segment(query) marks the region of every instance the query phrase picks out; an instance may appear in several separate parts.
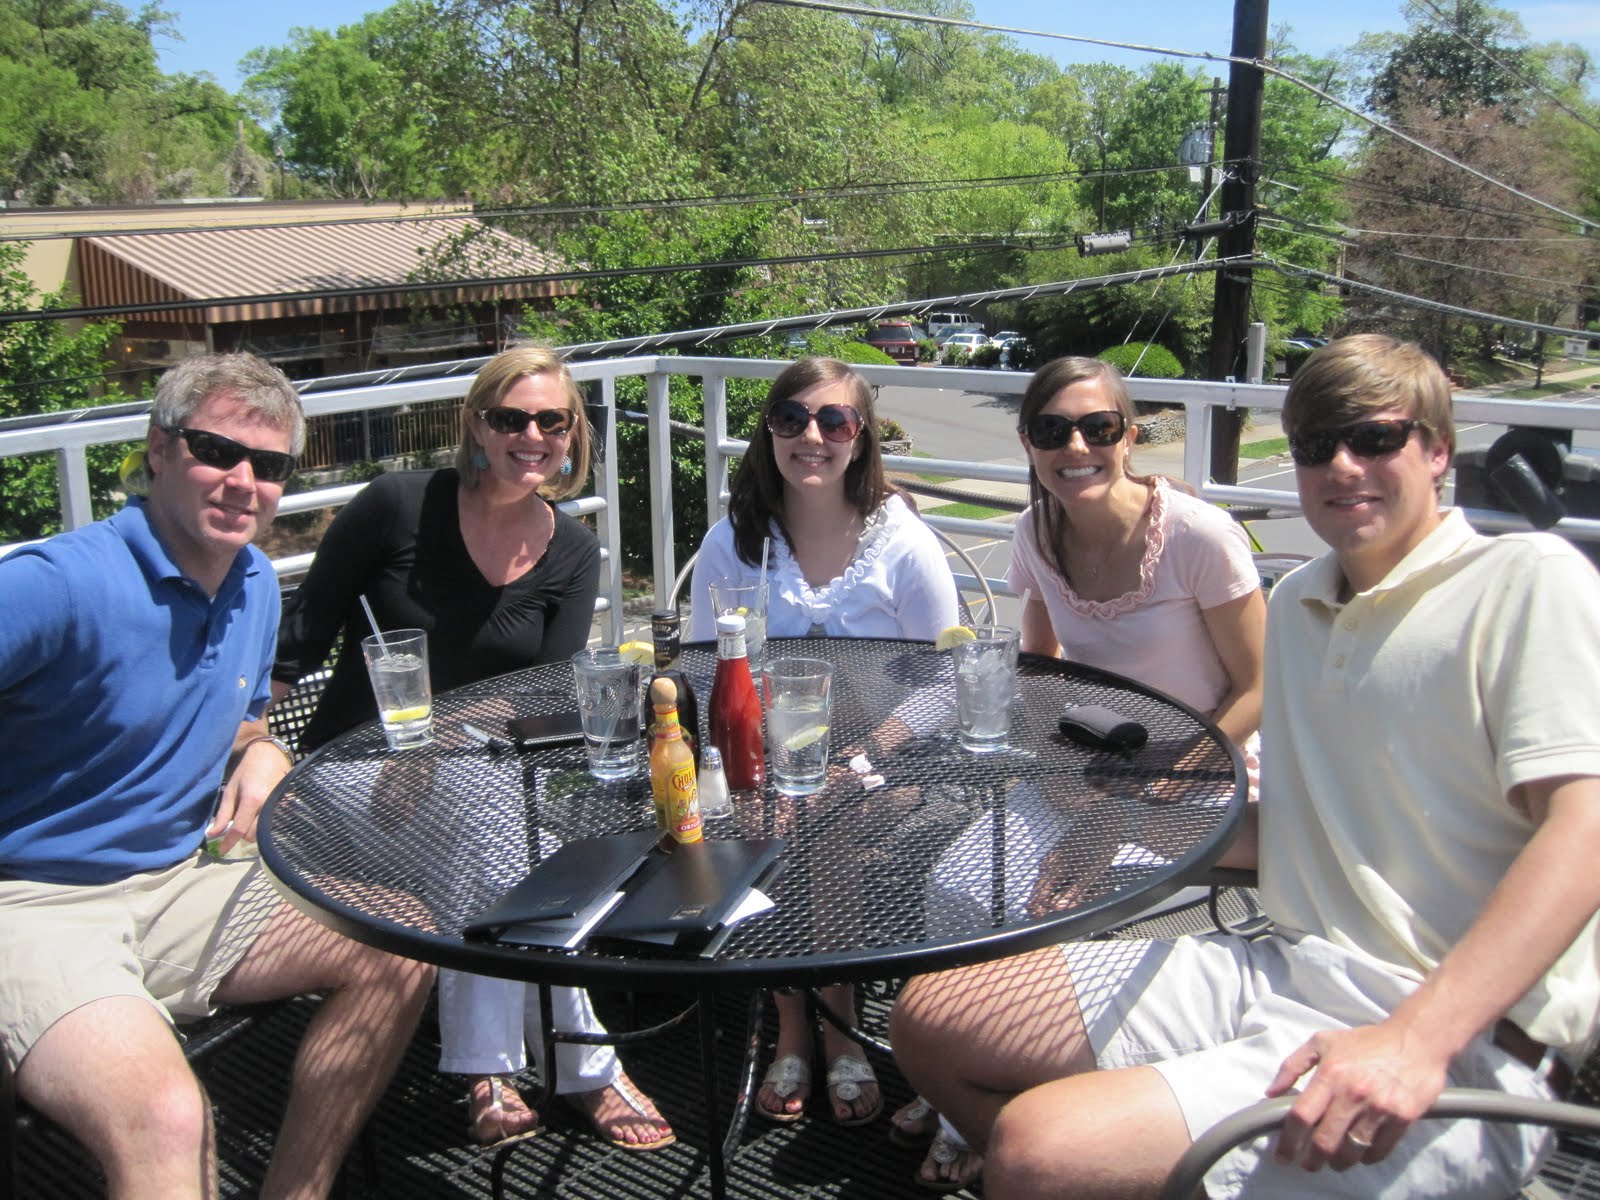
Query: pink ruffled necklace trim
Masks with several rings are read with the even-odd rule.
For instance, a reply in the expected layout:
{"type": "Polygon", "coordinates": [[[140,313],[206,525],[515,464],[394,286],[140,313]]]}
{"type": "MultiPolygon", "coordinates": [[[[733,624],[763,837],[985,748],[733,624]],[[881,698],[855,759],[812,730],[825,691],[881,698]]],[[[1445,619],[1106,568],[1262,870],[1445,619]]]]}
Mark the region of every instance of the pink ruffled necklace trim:
{"type": "Polygon", "coordinates": [[[1047,577],[1066,606],[1075,613],[1086,618],[1106,619],[1133,611],[1148,601],[1154,589],[1155,573],[1164,545],[1166,526],[1167,488],[1159,478],[1154,481],[1150,505],[1144,549],[1140,563],[1140,582],[1137,589],[1107,601],[1086,600],[1079,596],[1065,577],[1051,568],[1047,573],[1047,577]]]}

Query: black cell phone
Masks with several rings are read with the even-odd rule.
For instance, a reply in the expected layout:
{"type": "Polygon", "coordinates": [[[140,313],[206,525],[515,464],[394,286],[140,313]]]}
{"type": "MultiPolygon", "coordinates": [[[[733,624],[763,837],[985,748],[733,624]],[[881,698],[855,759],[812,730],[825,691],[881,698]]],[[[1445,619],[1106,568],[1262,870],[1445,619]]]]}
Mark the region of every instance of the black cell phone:
{"type": "Polygon", "coordinates": [[[581,741],[584,736],[580,714],[574,711],[560,713],[508,719],[507,734],[518,749],[528,749],[581,741]]]}
{"type": "Polygon", "coordinates": [[[1142,748],[1148,739],[1148,732],[1143,725],[1108,707],[1095,705],[1073,705],[1068,708],[1060,719],[1059,726],[1061,733],[1072,741],[1092,748],[1127,754],[1142,748]]]}

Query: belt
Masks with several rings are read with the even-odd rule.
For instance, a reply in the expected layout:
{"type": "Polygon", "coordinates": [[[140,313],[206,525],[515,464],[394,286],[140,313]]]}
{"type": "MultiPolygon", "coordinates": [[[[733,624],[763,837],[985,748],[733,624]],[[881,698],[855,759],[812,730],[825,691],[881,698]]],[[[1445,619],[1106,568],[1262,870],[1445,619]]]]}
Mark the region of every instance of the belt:
{"type": "Polygon", "coordinates": [[[1502,1018],[1493,1027],[1491,1043],[1538,1074],[1544,1068],[1543,1079],[1558,1098],[1566,1099],[1570,1094],[1574,1078],[1573,1070],[1567,1062],[1552,1052],[1548,1046],[1537,1041],[1510,1020],[1502,1018]]]}

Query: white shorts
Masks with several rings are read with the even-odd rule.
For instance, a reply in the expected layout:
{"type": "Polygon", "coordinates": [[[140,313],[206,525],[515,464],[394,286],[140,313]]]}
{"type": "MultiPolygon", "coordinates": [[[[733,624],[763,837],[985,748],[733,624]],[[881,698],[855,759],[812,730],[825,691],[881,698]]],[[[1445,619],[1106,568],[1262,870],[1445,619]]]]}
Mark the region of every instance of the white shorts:
{"type": "MultiPolygon", "coordinates": [[[[1249,941],[1225,933],[1152,942],[1108,940],[1062,946],[1098,1065],[1105,1070],[1147,1065],[1159,1071],[1173,1091],[1193,1139],[1227,1116],[1260,1100],[1282,1062],[1317,1032],[1380,1021],[1418,985],[1370,959],[1309,935],[1292,940],[1275,934],[1249,941]]],[[[1554,1138],[1550,1130],[1512,1123],[1427,1120],[1415,1123],[1385,1161],[1340,1172],[1284,1166],[1270,1157],[1270,1137],[1256,1139],[1225,1155],[1204,1179],[1209,1197],[1293,1200],[1309,1197],[1504,1200],[1534,1173],[1554,1138]]],[[[1447,1086],[1487,1088],[1522,1097],[1552,1099],[1552,1092],[1533,1070],[1480,1036],[1458,1055],[1449,1069],[1447,1086]]]]}

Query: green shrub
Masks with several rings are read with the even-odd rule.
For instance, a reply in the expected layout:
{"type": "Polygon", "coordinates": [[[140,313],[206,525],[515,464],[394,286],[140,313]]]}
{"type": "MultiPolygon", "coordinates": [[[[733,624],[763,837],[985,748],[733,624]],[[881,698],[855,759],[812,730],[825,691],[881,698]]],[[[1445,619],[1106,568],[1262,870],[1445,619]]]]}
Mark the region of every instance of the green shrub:
{"type": "Polygon", "coordinates": [[[1001,347],[993,342],[975,348],[969,356],[968,365],[973,367],[984,368],[991,368],[998,365],[1001,353],[1001,347]]]}
{"type": "Polygon", "coordinates": [[[842,341],[828,351],[829,355],[847,363],[859,365],[896,365],[895,360],[882,351],[866,343],[850,341],[842,341]]]}
{"type": "Polygon", "coordinates": [[[942,363],[947,366],[963,367],[968,364],[970,357],[970,351],[964,347],[948,345],[943,349],[942,363]]]}
{"type": "Polygon", "coordinates": [[[879,437],[881,441],[895,441],[907,439],[908,435],[904,427],[893,418],[884,417],[879,419],[878,424],[879,437]]]}
{"type": "Polygon", "coordinates": [[[352,464],[344,473],[344,483],[349,484],[369,482],[386,473],[386,469],[380,462],[368,460],[352,464]]]}
{"type": "Polygon", "coordinates": [[[917,340],[917,357],[919,362],[934,362],[939,356],[939,347],[935,339],[930,337],[917,340]]]}
{"type": "Polygon", "coordinates": [[[1141,342],[1132,342],[1101,351],[1096,357],[1115,366],[1125,375],[1133,374],[1137,362],[1137,375],[1142,378],[1175,379],[1184,377],[1184,369],[1175,355],[1160,345],[1141,342]]]}

